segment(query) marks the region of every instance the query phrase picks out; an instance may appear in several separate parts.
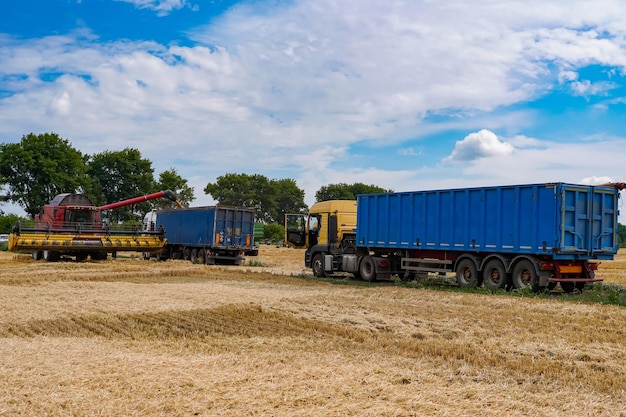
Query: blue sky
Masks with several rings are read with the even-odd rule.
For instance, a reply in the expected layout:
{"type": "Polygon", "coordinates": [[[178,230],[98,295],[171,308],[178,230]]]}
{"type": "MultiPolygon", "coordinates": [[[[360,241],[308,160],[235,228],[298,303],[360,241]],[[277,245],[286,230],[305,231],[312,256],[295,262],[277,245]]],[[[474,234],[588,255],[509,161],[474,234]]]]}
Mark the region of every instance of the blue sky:
{"type": "Polygon", "coordinates": [[[544,0],[354,1],[86,0],[25,0],[5,2],[0,15],[0,143],[17,142],[27,133],[56,132],[85,154],[136,148],[153,163],[156,174],[173,167],[195,188],[197,206],[214,203],[202,190],[206,184],[227,173],[263,174],[269,178],[293,178],[306,193],[305,202],[313,204],[315,192],[325,184],[361,182],[401,191],[456,187],[561,181],[587,184],[626,180],[626,2],[619,0],[578,1],[544,0]]]}

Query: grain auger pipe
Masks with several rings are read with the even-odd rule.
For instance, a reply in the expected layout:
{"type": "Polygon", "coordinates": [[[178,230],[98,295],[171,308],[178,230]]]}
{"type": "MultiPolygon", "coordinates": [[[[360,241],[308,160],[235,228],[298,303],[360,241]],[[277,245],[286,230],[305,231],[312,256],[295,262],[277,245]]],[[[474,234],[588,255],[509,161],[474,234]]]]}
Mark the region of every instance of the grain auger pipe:
{"type": "Polygon", "coordinates": [[[174,192],[170,190],[166,190],[159,192],[137,197],[130,199],[108,204],[97,208],[99,211],[109,210],[146,201],[152,200],[160,198],[166,198],[176,203],[179,208],[182,208],[182,206],[178,201],[176,196],[174,192]]]}
{"type": "Polygon", "coordinates": [[[602,186],[606,186],[613,187],[620,191],[626,189],[626,183],[622,182],[610,182],[608,183],[602,184],[602,186]]]}

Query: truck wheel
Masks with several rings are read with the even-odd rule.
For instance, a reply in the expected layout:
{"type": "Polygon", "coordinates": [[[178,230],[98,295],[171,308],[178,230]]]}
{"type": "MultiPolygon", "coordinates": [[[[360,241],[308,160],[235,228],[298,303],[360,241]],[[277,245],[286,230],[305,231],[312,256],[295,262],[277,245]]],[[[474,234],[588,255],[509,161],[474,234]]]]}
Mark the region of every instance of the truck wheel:
{"type": "Polygon", "coordinates": [[[478,286],[478,275],[476,267],[473,261],[469,259],[464,259],[457,264],[456,271],[456,278],[457,282],[460,287],[474,287],[478,286]]]}
{"type": "Polygon", "coordinates": [[[189,261],[190,260],[193,264],[197,263],[197,256],[198,252],[196,248],[195,248],[191,250],[190,255],[189,261]]]}
{"type": "Polygon", "coordinates": [[[502,288],[506,285],[507,278],[504,266],[500,260],[495,259],[488,262],[485,267],[483,271],[483,282],[486,288],[493,289],[497,289],[502,288]]]}
{"type": "Polygon", "coordinates": [[[196,263],[201,264],[205,264],[206,262],[206,251],[203,249],[199,249],[197,254],[196,263]]]}
{"type": "Polygon", "coordinates": [[[562,290],[566,293],[571,293],[575,290],[576,286],[577,285],[573,282],[562,282],[560,283],[562,290]]]}
{"type": "Polygon", "coordinates": [[[514,267],[512,275],[512,283],[513,287],[517,289],[521,289],[526,287],[530,285],[534,287],[538,285],[538,277],[535,269],[533,264],[528,260],[523,260],[514,267]]]}
{"type": "Polygon", "coordinates": [[[189,248],[185,248],[183,252],[183,260],[189,261],[191,258],[191,250],[189,248]]]}
{"type": "Polygon", "coordinates": [[[325,276],[324,266],[323,262],[323,258],[322,254],[316,254],[313,258],[312,263],[311,265],[314,276],[317,277],[321,278],[325,276]]]}
{"type": "Polygon", "coordinates": [[[362,279],[366,281],[371,282],[376,280],[376,274],[374,261],[371,256],[366,256],[362,258],[359,268],[359,271],[362,279]]]}

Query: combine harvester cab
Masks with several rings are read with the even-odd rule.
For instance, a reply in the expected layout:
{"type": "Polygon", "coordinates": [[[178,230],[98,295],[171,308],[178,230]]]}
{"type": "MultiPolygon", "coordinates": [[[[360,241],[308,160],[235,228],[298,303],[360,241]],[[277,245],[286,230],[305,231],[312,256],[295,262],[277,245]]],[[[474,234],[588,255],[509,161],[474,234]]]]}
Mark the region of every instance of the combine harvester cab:
{"type": "Polygon", "coordinates": [[[108,253],[115,254],[119,251],[154,252],[162,249],[166,242],[163,231],[142,231],[140,226],[133,230],[116,228],[102,220],[102,215],[104,211],[159,198],[167,198],[179,204],[174,193],[168,190],[97,207],[85,194],[58,194],[35,218],[35,228],[23,228],[19,222],[15,227],[9,237],[9,250],[16,252],[30,252],[35,260],[57,261],[63,256],[74,256],[78,260],[84,260],[89,256],[93,260],[107,259],[108,253]]]}

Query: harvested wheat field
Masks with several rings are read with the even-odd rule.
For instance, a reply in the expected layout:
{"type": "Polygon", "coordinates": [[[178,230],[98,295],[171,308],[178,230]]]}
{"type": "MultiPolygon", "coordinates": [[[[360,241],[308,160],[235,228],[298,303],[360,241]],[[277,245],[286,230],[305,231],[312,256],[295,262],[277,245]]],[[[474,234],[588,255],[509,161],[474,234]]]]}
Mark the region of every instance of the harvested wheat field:
{"type": "MultiPolygon", "coordinates": [[[[626,416],[626,309],[621,306],[580,303],[560,297],[539,299],[501,294],[480,294],[410,288],[387,284],[375,286],[346,285],[304,278],[301,250],[263,246],[258,258],[249,258],[247,267],[196,266],[184,261],[157,262],[126,258],[99,262],[34,262],[26,255],[0,254],[0,416],[34,415],[95,416],[599,416],[626,416]]],[[[601,271],[612,282],[626,283],[626,255],[602,264],[601,271]]]]}

